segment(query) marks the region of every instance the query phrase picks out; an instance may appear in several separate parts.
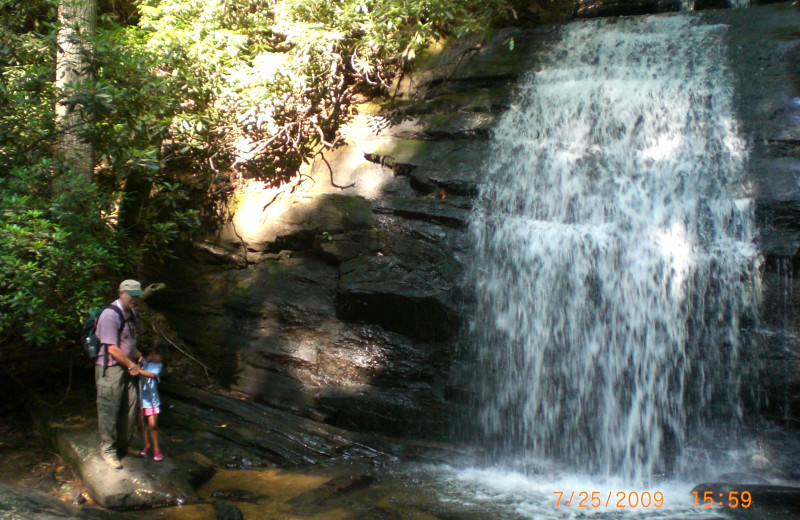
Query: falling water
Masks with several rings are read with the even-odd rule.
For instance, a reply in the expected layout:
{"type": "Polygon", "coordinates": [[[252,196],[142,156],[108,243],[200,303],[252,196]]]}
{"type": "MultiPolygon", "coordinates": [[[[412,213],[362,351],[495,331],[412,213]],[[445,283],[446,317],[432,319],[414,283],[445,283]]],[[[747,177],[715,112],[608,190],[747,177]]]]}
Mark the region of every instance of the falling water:
{"type": "Polygon", "coordinates": [[[707,436],[713,444],[720,442],[713,432],[728,431],[742,419],[740,358],[746,346],[741,331],[755,320],[760,258],[754,245],[751,194],[744,175],[747,152],[732,105],[733,82],[726,64],[725,25],[706,25],[696,15],[677,15],[574,23],[562,27],[559,40],[522,84],[515,103],[496,127],[487,183],[472,218],[471,230],[476,246],[472,275],[478,302],[470,334],[478,360],[482,435],[497,453],[524,459],[549,459],[574,469],[643,481],[659,474],[682,472],[683,452],[707,436]]]}

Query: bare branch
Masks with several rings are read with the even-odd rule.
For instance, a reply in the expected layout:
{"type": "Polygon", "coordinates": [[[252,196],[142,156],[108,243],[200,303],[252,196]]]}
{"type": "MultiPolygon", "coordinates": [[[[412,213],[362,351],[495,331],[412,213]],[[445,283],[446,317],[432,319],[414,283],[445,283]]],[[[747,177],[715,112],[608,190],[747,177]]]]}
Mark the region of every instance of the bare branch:
{"type": "Polygon", "coordinates": [[[334,178],[333,170],[330,164],[325,157],[321,149],[316,155],[320,156],[320,157],[326,165],[329,171],[331,185],[337,188],[342,190],[350,188],[355,186],[355,182],[352,183],[345,186],[341,186],[335,183],[334,178]]]}

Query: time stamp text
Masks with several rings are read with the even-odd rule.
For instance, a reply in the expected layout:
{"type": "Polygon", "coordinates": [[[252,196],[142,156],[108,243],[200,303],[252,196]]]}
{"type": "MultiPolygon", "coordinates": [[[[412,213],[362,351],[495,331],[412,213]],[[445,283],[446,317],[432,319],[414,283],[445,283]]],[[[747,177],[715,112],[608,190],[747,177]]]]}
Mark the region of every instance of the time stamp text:
{"type": "MultiPolygon", "coordinates": [[[[556,498],[555,508],[660,508],[664,506],[664,494],[660,491],[611,491],[607,493],[598,491],[553,491],[556,498]]],[[[715,507],[736,508],[749,508],[752,504],[752,497],[750,491],[729,491],[725,493],[716,493],[712,491],[692,491],[694,507],[711,508],[715,507]]]]}

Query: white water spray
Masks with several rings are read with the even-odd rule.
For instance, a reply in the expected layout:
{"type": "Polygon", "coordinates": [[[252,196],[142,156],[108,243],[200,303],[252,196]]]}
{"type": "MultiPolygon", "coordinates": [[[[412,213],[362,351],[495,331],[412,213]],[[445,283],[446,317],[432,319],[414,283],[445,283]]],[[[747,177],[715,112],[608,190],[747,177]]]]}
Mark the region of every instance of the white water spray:
{"type": "Polygon", "coordinates": [[[751,195],[743,174],[747,155],[732,106],[733,90],[724,44],[725,26],[704,24],[695,17],[683,14],[568,24],[546,58],[522,83],[517,101],[496,127],[488,177],[470,227],[476,246],[473,276],[478,302],[471,334],[481,370],[481,422],[484,435],[500,453],[515,457],[548,457],[575,469],[645,481],[657,474],[681,472],[685,448],[718,425],[726,429],[740,421],[740,358],[744,344],[739,330],[756,316],[759,259],[753,236],[751,195]]]}

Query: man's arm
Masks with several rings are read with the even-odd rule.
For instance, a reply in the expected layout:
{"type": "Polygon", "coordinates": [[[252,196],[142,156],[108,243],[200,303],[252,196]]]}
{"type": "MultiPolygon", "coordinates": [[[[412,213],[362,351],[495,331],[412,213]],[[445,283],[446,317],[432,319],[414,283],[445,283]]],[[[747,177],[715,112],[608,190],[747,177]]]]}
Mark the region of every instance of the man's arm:
{"type": "Polygon", "coordinates": [[[131,375],[134,376],[138,376],[140,371],[138,366],[122,352],[118,345],[111,344],[107,346],[108,354],[114,358],[119,364],[127,368],[131,375]]]}

